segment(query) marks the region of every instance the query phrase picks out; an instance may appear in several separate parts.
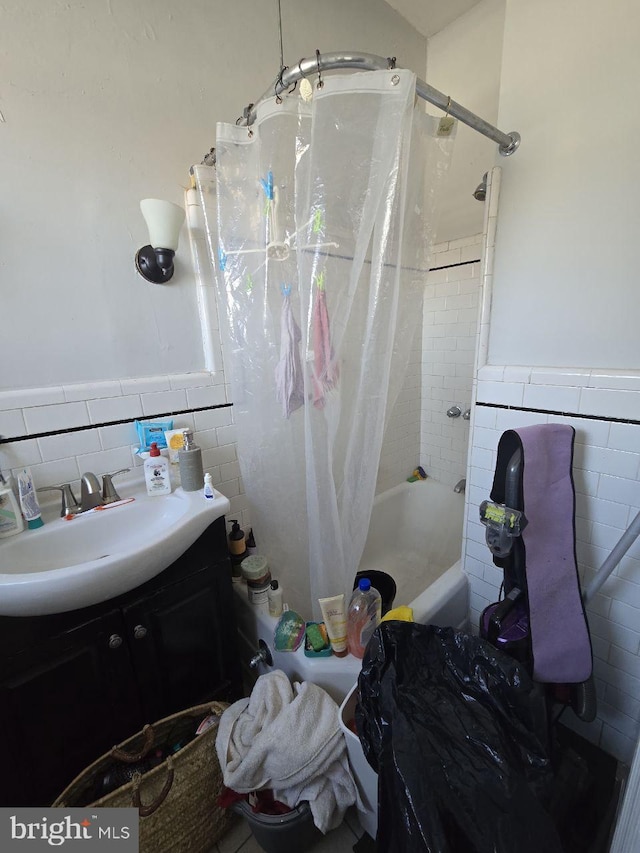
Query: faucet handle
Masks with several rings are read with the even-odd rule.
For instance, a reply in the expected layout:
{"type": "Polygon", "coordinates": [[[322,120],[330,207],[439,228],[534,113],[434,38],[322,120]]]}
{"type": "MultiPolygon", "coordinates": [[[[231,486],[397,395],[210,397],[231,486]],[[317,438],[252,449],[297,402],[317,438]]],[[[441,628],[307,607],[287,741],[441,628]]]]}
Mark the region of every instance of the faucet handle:
{"type": "Polygon", "coordinates": [[[102,496],[103,504],[109,504],[121,500],[112,482],[112,478],[120,474],[126,473],[130,471],[130,468],[124,468],[112,473],[102,474],[102,496]]]}
{"type": "Polygon", "coordinates": [[[64,484],[44,487],[40,487],[37,491],[53,491],[57,490],[61,491],[62,495],[61,509],[60,516],[63,517],[75,514],[79,511],[80,505],[74,495],[70,484],[64,484]]]}

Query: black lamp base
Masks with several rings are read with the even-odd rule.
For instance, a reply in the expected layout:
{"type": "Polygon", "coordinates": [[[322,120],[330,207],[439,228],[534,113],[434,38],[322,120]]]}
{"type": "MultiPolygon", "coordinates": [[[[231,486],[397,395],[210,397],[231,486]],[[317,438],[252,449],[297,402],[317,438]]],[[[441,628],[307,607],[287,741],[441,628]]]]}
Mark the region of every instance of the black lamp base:
{"type": "Polygon", "coordinates": [[[160,248],[155,249],[150,245],[145,245],[136,253],[135,262],[137,271],[149,282],[160,284],[168,282],[172,277],[174,272],[173,261],[174,251],[160,248]]]}

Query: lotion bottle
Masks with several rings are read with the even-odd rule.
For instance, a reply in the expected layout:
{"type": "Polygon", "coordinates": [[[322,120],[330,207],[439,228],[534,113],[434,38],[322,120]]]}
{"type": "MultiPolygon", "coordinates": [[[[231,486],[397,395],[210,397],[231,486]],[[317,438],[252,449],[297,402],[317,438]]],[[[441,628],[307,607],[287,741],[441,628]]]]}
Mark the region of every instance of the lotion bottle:
{"type": "Polygon", "coordinates": [[[204,473],[202,459],[202,452],[200,448],[196,446],[193,440],[193,432],[189,429],[183,429],[184,443],[184,448],[178,451],[178,460],[180,472],[181,484],[184,491],[195,491],[202,488],[204,473]]]}
{"type": "Polygon", "coordinates": [[[169,470],[169,462],[167,458],[162,456],[156,442],[152,442],[150,446],[150,453],[144,464],[144,470],[147,492],[150,496],[159,495],[171,494],[171,486],[169,470]]]}

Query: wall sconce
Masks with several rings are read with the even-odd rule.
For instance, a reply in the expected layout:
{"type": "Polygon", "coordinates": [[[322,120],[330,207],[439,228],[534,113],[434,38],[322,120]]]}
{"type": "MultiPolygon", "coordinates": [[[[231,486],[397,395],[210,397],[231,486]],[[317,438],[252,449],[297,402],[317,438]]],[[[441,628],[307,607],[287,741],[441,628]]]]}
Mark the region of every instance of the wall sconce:
{"type": "Polygon", "coordinates": [[[145,199],[140,202],[140,208],[148,228],[150,244],[142,247],[137,253],[135,260],[137,270],[146,280],[155,283],[166,283],[172,278],[174,270],[173,259],[178,246],[180,230],[185,218],[185,211],[177,205],[166,201],[155,199],[145,199]]]}

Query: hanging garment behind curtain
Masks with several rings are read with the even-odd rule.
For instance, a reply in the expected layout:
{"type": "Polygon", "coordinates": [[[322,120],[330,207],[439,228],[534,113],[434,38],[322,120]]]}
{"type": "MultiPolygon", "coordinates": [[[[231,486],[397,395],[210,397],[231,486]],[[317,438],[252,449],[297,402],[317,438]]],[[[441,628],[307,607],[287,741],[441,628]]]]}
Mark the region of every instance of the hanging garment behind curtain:
{"type": "Polygon", "coordinates": [[[448,163],[453,137],[437,137],[438,121],[414,106],[415,75],[401,69],[328,77],[309,105],[296,98],[262,104],[252,130],[219,123],[217,130],[217,231],[208,212],[210,249],[218,267],[218,292],[227,379],[231,382],[240,466],[260,552],[268,554],[273,573],[280,578],[289,604],[309,618],[319,597],[350,591],[366,539],[386,418],[403,377],[414,332],[421,315],[435,193],[448,163]]]}

